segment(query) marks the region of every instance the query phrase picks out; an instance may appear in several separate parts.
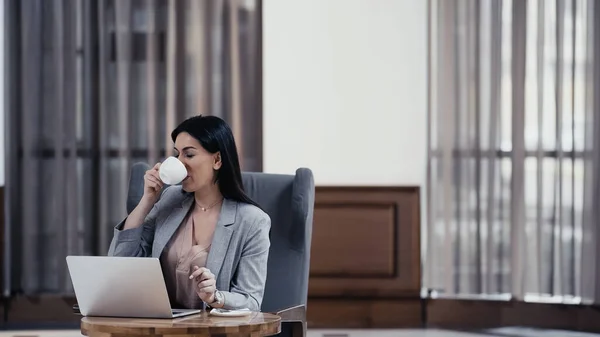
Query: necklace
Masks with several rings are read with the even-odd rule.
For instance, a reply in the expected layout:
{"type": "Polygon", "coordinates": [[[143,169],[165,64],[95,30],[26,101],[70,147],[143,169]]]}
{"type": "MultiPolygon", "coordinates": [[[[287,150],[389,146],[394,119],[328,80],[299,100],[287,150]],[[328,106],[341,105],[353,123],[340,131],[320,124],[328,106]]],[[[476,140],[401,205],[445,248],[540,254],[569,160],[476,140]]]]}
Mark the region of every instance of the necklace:
{"type": "Polygon", "coordinates": [[[214,203],[211,205],[207,207],[202,207],[197,201],[196,203],[200,208],[203,212],[205,212],[212,208],[223,200],[224,199],[219,199],[221,200],[218,200],[214,203]]]}

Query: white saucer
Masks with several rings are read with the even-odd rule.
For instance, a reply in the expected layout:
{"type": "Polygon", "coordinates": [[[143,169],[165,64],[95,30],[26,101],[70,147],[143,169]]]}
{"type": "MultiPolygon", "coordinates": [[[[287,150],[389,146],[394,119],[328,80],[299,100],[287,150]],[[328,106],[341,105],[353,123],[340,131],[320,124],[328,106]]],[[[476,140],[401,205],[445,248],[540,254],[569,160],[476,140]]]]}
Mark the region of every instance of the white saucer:
{"type": "Polygon", "coordinates": [[[250,315],[253,312],[248,309],[229,310],[225,309],[221,309],[213,308],[210,312],[211,315],[223,317],[238,317],[250,315]]]}

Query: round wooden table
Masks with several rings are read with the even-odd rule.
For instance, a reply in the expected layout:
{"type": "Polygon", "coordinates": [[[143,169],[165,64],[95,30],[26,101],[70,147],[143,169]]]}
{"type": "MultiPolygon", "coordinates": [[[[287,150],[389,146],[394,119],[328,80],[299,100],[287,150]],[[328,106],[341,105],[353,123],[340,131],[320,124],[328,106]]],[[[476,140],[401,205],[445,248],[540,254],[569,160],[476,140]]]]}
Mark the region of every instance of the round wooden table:
{"type": "Polygon", "coordinates": [[[126,318],[92,317],[83,317],[81,321],[81,333],[86,336],[93,337],[111,337],[142,336],[163,337],[215,336],[258,337],[276,335],[281,331],[281,319],[278,315],[256,312],[245,316],[235,317],[222,317],[210,315],[206,312],[174,319],[148,319],[126,318]]]}

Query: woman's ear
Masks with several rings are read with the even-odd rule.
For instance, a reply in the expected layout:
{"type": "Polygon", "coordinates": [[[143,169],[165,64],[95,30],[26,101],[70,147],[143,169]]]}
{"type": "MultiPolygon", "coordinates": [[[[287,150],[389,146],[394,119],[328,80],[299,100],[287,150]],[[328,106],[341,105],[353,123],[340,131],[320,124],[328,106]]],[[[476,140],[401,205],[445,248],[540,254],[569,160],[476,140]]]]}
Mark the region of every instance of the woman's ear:
{"type": "Polygon", "coordinates": [[[216,170],[220,169],[222,165],[221,157],[220,152],[217,152],[214,158],[213,169],[216,170]]]}

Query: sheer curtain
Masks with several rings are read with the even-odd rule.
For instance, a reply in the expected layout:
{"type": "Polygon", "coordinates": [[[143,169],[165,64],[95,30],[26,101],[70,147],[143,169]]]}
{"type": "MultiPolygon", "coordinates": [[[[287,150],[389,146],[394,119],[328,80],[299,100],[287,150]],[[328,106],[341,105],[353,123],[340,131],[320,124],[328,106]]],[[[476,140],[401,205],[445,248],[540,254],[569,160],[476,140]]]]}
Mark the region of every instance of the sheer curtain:
{"type": "Polygon", "coordinates": [[[137,161],[155,162],[172,153],[172,143],[168,133],[185,117],[202,113],[222,116],[232,126],[240,148],[243,170],[258,171],[262,170],[261,117],[260,0],[7,0],[8,41],[9,111],[6,126],[7,141],[6,148],[7,160],[5,237],[4,294],[72,293],[71,285],[66,268],[65,256],[71,254],[105,255],[112,236],[112,227],[125,216],[126,192],[131,164],[137,161]]]}
{"type": "Polygon", "coordinates": [[[600,166],[598,85],[599,10],[597,2],[590,0],[430,0],[430,80],[431,86],[429,122],[428,209],[424,263],[424,286],[440,296],[478,296],[572,303],[600,301],[599,262],[599,178],[600,166]]]}

